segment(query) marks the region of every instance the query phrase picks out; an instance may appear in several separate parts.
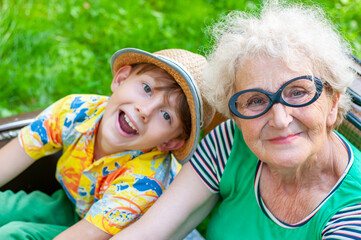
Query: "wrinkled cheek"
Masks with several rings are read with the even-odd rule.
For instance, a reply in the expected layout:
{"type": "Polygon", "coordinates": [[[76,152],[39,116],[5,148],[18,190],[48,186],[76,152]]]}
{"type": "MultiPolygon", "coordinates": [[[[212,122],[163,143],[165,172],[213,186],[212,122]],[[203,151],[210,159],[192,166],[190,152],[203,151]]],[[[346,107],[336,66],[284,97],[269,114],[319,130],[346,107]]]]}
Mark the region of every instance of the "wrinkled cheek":
{"type": "MultiPolygon", "coordinates": [[[[246,132],[242,132],[244,140],[246,144],[251,151],[257,155],[258,154],[260,145],[262,145],[261,142],[260,138],[259,136],[254,133],[256,132],[248,131],[244,131],[246,132]]],[[[251,128],[250,128],[251,130],[253,129],[251,128]]]]}
{"type": "Polygon", "coordinates": [[[259,140],[260,136],[259,134],[261,129],[257,124],[253,124],[252,120],[242,120],[244,119],[236,121],[237,126],[241,131],[244,139],[247,144],[250,144],[255,141],[259,140]]]}

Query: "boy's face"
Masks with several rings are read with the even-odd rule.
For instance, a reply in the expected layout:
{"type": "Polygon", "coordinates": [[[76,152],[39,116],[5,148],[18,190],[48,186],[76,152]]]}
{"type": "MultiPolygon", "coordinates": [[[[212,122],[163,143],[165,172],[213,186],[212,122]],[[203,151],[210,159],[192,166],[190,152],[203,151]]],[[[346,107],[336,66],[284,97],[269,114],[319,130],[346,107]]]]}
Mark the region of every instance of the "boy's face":
{"type": "Polygon", "coordinates": [[[162,151],[168,151],[180,148],[184,143],[185,139],[178,139],[182,132],[182,124],[178,115],[178,111],[175,93],[168,96],[166,91],[162,90],[156,90],[155,88],[164,86],[165,82],[155,79],[161,77],[159,73],[151,71],[138,75],[131,72],[132,67],[128,65],[119,69],[113,80],[111,87],[113,93],[107,105],[102,119],[99,128],[96,141],[96,150],[101,149],[103,155],[107,155],[128,150],[144,150],[156,147],[162,151]]]}

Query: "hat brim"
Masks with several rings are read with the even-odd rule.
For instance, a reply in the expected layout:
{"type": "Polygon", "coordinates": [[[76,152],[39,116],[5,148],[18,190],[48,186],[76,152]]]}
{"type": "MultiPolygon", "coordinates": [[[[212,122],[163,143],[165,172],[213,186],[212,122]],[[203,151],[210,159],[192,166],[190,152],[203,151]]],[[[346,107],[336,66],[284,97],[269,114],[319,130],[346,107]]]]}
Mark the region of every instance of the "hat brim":
{"type": "Polygon", "coordinates": [[[165,70],[174,78],[185,94],[189,107],[191,115],[191,131],[190,136],[186,141],[184,145],[179,149],[172,151],[177,160],[182,164],[186,163],[192,156],[197,146],[200,133],[202,114],[202,99],[199,90],[192,77],[184,67],[171,59],[161,55],[153,54],[139,49],[131,48],[125,48],[114,53],[111,59],[111,65],[113,76],[123,65],[130,65],[138,63],[151,63],[165,70]]]}

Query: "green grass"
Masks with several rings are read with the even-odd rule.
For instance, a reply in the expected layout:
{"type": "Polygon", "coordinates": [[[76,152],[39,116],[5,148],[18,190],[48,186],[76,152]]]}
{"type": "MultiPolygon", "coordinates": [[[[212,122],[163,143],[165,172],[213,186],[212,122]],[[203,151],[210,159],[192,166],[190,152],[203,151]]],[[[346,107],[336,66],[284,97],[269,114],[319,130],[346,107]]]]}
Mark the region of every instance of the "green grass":
{"type": "MultiPolygon", "coordinates": [[[[0,117],[43,108],[60,98],[71,93],[81,93],[110,94],[109,86],[112,76],[110,71],[109,60],[111,56],[116,50],[126,47],[136,47],[152,52],[167,48],[181,48],[203,54],[209,46],[209,40],[204,30],[215,20],[232,10],[255,10],[261,1],[229,0],[132,0],[113,1],[105,0],[100,1],[52,0],[45,1],[41,0],[0,0],[0,117]]],[[[360,57],[361,47],[361,35],[359,31],[361,19],[361,0],[346,0],[338,1],[331,0],[318,3],[326,11],[355,49],[355,54],[360,57]]]]}

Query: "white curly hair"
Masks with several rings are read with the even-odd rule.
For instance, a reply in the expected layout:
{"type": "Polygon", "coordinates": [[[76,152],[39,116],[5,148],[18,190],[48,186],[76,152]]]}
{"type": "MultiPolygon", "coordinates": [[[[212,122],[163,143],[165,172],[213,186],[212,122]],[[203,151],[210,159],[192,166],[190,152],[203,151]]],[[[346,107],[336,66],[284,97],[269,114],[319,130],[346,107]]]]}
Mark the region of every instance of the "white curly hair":
{"type": "Polygon", "coordinates": [[[326,17],[324,12],[318,7],[311,7],[300,4],[275,3],[268,0],[264,5],[259,15],[238,11],[234,11],[224,17],[210,29],[216,43],[208,56],[208,64],[205,70],[204,92],[207,99],[221,113],[227,117],[232,117],[227,103],[235,91],[236,73],[242,66],[245,61],[266,56],[280,59],[290,69],[296,71],[307,71],[311,75],[316,76],[328,83],[331,88],[330,95],[334,97],[334,93],[340,93],[338,114],[336,122],[332,128],[336,128],[342,121],[350,106],[350,98],[346,92],[347,88],[356,77],[349,67],[352,61],[349,55],[351,51],[350,46],[342,37],[326,17]],[[303,64],[300,70],[300,60],[303,64]]]}

